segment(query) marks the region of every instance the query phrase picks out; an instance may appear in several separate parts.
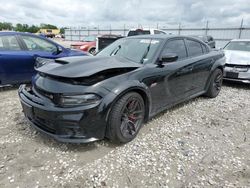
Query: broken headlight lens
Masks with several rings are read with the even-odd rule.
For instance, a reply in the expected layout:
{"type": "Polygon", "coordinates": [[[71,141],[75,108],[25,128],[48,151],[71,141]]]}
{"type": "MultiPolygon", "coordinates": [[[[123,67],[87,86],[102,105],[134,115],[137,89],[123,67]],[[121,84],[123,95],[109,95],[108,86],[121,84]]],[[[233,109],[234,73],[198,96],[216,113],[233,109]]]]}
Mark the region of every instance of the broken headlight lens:
{"type": "Polygon", "coordinates": [[[61,96],[60,101],[60,105],[66,107],[71,107],[76,106],[87,105],[96,104],[100,102],[101,98],[101,97],[95,94],[83,94],[85,95],[81,95],[65,96],[61,96]]]}

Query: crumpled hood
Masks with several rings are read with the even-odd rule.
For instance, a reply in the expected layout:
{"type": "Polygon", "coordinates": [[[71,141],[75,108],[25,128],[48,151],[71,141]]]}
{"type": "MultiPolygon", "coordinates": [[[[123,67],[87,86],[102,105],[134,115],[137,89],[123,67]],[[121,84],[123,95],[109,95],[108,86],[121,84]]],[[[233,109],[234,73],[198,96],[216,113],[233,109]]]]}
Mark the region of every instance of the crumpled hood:
{"type": "Polygon", "coordinates": [[[48,63],[36,69],[39,72],[49,75],[67,78],[75,78],[88,77],[100,72],[108,70],[131,68],[138,68],[142,66],[141,64],[135,63],[123,58],[115,56],[109,57],[84,56],[80,57],[81,56],[77,56],[75,57],[69,57],[57,59],[56,58],[55,62],[48,63]]]}
{"type": "Polygon", "coordinates": [[[225,50],[224,51],[226,59],[226,64],[243,65],[250,65],[250,52],[241,51],[225,50]]]}

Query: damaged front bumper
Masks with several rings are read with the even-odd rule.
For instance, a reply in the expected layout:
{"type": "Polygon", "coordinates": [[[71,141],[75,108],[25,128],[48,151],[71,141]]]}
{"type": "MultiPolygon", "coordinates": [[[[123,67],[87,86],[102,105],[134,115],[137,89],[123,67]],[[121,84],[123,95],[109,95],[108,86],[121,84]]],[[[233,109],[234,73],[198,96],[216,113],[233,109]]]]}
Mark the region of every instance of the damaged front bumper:
{"type": "Polygon", "coordinates": [[[19,89],[19,95],[24,114],[33,127],[39,131],[61,142],[74,143],[86,143],[96,141],[104,138],[106,126],[105,124],[105,120],[98,109],[99,104],[87,106],[70,108],[64,108],[55,106],[44,98],[40,97],[34,90],[34,88],[31,89],[25,85],[21,85],[19,89]]]}
{"type": "Polygon", "coordinates": [[[224,71],[224,80],[235,81],[235,82],[250,83],[250,66],[243,66],[245,65],[237,66],[238,65],[232,66],[227,66],[226,64],[224,71]]]}

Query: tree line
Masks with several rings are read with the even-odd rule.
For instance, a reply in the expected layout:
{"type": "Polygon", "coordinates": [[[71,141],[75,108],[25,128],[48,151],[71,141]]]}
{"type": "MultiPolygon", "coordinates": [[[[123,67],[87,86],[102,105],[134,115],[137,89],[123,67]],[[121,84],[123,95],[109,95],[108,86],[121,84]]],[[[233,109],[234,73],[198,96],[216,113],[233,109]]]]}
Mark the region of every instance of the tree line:
{"type": "MultiPolygon", "coordinates": [[[[25,32],[36,33],[41,29],[58,29],[58,27],[54,25],[41,23],[40,26],[35,25],[31,25],[18,23],[15,25],[11,24],[13,23],[5,22],[0,22],[0,31],[5,30],[12,30],[21,32],[25,32]]],[[[65,30],[65,27],[61,28],[60,29],[60,33],[63,34],[64,34],[65,30]]]]}

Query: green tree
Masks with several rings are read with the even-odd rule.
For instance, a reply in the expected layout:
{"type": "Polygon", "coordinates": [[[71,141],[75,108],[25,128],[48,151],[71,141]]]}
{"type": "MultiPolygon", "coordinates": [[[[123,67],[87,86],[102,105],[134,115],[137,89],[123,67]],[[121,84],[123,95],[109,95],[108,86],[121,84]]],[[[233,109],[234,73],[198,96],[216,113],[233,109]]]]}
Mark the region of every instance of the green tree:
{"type": "Polygon", "coordinates": [[[40,29],[40,27],[33,25],[29,27],[28,32],[35,33],[37,33],[40,29]]]}
{"type": "Polygon", "coordinates": [[[54,25],[41,23],[40,26],[41,29],[58,29],[57,26],[54,25]]]}
{"type": "Polygon", "coordinates": [[[67,27],[63,27],[61,28],[60,29],[60,34],[65,34],[65,29],[67,29],[67,27]]]}
{"type": "Polygon", "coordinates": [[[12,23],[4,22],[0,22],[0,30],[13,30],[13,26],[12,23]]]}

